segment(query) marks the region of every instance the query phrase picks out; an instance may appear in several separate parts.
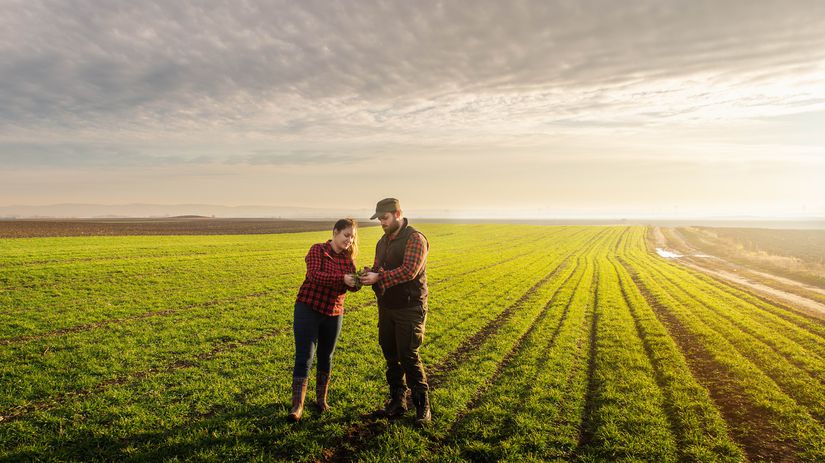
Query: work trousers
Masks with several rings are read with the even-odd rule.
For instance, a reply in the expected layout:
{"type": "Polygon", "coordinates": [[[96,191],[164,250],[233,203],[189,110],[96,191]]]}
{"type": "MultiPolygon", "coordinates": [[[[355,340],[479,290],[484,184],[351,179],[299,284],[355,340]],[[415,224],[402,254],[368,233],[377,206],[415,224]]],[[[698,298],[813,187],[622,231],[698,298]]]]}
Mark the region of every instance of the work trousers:
{"type": "Polygon", "coordinates": [[[414,391],[428,391],[428,386],[424,369],[419,353],[419,347],[423,343],[427,313],[426,306],[417,305],[412,307],[396,309],[379,309],[379,341],[386,363],[386,378],[391,391],[409,386],[414,391]]]}

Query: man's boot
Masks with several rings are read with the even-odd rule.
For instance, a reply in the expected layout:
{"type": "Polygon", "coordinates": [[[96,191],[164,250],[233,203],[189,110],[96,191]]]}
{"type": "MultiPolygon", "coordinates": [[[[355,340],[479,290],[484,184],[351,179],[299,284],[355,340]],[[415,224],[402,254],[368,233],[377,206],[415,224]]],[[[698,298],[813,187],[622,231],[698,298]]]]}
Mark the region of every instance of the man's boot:
{"type": "Polygon", "coordinates": [[[416,417],[415,422],[417,426],[421,427],[425,426],[431,422],[431,415],[430,404],[427,390],[416,390],[412,398],[416,408],[416,417]]]}
{"type": "Polygon", "coordinates": [[[374,414],[379,417],[394,417],[402,415],[407,411],[407,398],[409,390],[405,387],[397,388],[391,391],[391,399],[387,401],[382,409],[377,410],[374,414]]]}
{"type": "Polygon", "coordinates": [[[316,376],[316,403],[319,411],[322,413],[326,411],[330,408],[327,402],[328,390],[329,389],[330,373],[319,371],[316,376]]]}
{"type": "Polygon", "coordinates": [[[287,418],[288,422],[298,422],[301,418],[303,410],[305,397],[307,389],[308,378],[304,377],[294,377],[292,384],[292,407],[287,418]]]}

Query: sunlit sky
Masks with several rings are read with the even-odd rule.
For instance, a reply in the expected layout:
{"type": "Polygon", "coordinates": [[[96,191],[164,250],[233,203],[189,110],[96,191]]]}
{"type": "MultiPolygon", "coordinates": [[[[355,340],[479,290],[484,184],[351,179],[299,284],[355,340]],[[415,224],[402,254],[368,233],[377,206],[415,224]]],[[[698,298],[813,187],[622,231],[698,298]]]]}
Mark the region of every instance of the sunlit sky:
{"type": "Polygon", "coordinates": [[[435,217],[560,217],[825,216],[825,1],[372,1],[148,2],[2,0],[0,4],[0,217],[32,206],[73,203],[111,205],[145,204],[295,207],[359,215],[387,195],[400,198],[408,214],[435,217]]]}

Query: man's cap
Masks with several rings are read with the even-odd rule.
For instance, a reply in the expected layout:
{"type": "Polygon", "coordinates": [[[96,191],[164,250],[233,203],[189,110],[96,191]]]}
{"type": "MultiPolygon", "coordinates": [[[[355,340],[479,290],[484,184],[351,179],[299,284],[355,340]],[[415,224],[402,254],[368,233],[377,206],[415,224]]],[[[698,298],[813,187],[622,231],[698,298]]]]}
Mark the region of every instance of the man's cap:
{"type": "Polygon", "coordinates": [[[390,212],[390,213],[401,210],[400,203],[397,199],[393,198],[386,198],[381,200],[377,203],[375,213],[369,220],[374,220],[379,216],[385,213],[390,212]]]}

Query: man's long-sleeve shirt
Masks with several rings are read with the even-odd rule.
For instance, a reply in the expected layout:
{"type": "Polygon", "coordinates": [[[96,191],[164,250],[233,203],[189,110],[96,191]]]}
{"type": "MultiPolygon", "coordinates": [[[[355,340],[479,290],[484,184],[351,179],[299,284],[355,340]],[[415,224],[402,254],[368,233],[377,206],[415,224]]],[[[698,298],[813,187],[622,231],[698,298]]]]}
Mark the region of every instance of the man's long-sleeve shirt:
{"type": "MultiPolygon", "coordinates": [[[[402,265],[392,270],[385,271],[379,268],[380,262],[377,261],[377,256],[372,269],[379,272],[381,276],[377,284],[382,291],[401,283],[412,280],[419,274],[426,260],[427,252],[427,245],[426,241],[420,233],[412,233],[406,243],[403,261],[402,265]]],[[[397,235],[396,238],[390,238],[390,241],[397,239],[397,235]]]]}

